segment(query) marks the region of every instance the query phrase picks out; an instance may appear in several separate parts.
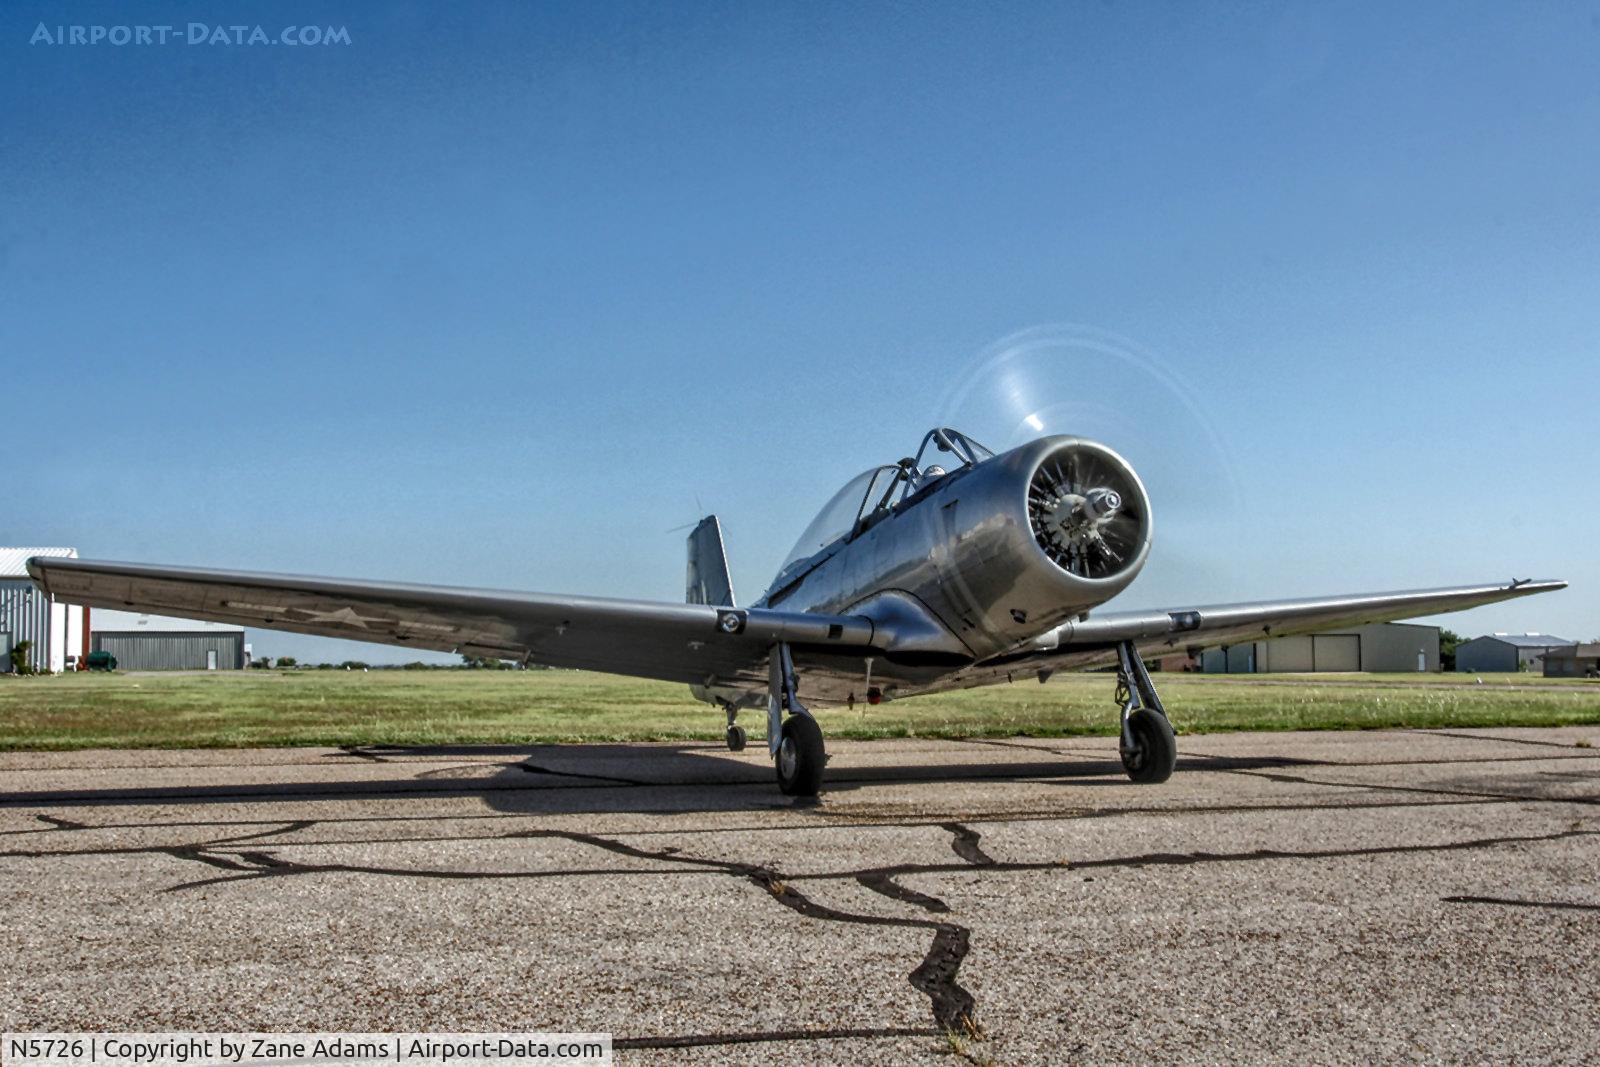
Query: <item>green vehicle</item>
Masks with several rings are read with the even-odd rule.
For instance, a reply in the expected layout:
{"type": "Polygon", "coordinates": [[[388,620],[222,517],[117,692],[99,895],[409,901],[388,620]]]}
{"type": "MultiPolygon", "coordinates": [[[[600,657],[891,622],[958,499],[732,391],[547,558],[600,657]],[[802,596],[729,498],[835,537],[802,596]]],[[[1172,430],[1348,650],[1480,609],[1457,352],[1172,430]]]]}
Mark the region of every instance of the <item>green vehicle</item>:
{"type": "Polygon", "coordinates": [[[97,650],[89,653],[85,660],[87,670],[114,671],[117,667],[117,659],[107,651],[97,650]]]}

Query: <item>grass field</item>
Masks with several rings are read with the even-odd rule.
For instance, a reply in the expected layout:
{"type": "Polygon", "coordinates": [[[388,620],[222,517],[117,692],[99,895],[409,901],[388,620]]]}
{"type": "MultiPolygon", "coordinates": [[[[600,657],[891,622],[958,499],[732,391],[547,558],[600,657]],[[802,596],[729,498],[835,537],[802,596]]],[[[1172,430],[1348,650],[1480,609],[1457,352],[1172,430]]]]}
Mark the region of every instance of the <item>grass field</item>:
{"type": "MultiPolygon", "coordinates": [[[[72,675],[26,678],[0,675],[0,749],[555,742],[720,739],[725,725],[720,711],[692,700],[683,686],[580,672],[373,671],[252,671],[209,674],[72,675]]],[[[1405,727],[1600,724],[1600,683],[1552,681],[1529,675],[1465,675],[1214,676],[1156,675],[1169,713],[1180,732],[1405,727]]],[[[1046,685],[1029,682],[817,713],[827,735],[840,738],[1052,736],[1114,733],[1116,721],[1110,675],[1059,675],[1046,685]]],[[[764,715],[746,711],[742,719],[754,738],[764,733],[764,715]]]]}

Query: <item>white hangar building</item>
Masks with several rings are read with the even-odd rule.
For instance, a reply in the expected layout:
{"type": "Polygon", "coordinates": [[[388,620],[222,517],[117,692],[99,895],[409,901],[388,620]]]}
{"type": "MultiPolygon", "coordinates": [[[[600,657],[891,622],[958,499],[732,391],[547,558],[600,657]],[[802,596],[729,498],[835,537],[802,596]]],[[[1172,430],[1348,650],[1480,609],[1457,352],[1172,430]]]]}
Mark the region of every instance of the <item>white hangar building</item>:
{"type": "Polygon", "coordinates": [[[77,558],[77,549],[58,547],[0,548],[0,671],[8,672],[12,670],[11,656],[13,649],[25,641],[31,642],[28,658],[34,672],[59,672],[76,663],[89,652],[85,623],[88,612],[83,607],[56,602],[37,588],[26,571],[26,562],[32,555],[77,558]]]}
{"type": "Polygon", "coordinates": [[[1201,670],[1208,673],[1396,672],[1437,672],[1440,668],[1440,627],[1403,623],[1380,623],[1313,634],[1242,643],[1228,647],[1205,649],[1200,658],[1201,670]]]}
{"type": "Polygon", "coordinates": [[[25,640],[32,642],[28,658],[34,672],[74,670],[95,650],[114,655],[119,670],[238,670],[246,666],[245,632],[243,627],[103,609],[93,609],[57,602],[34,585],[25,568],[31,556],[78,557],[77,549],[57,547],[0,548],[0,671],[11,671],[11,650],[25,640]]]}

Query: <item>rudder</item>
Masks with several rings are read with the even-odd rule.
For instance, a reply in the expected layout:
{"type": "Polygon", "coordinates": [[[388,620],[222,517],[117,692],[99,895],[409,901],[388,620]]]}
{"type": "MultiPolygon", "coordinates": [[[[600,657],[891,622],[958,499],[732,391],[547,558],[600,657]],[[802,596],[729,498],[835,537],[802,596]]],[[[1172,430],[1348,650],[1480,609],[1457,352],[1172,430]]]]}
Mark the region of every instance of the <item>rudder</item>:
{"type": "Polygon", "coordinates": [[[733,607],[735,603],[719,519],[714,515],[710,515],[700,521],[687,539],[688,550],[686,599],[687,603],[733,607]]]}

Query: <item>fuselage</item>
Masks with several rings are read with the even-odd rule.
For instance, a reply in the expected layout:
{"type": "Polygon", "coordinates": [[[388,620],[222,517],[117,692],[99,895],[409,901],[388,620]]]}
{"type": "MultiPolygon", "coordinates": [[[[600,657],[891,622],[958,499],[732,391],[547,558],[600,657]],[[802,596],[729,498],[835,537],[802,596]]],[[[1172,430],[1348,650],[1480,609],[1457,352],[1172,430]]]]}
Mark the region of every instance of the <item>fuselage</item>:
{"type": "Polygon", "coordinates": [[[865,474],[861,503],[843,532],[808,552],[805,539],[755,606],[893,621],[897,641],[869,662],[859,656],[838,660],[818,650],[796,649],[797,662],[805,663],[808,697],[824,702],[892,695],[898,687],[922,688],[932,679],[1022,647],[1117,594],[1135,578],[1150,548],[1149,503],[1135,472],[1110,448],[1079,438],[1054,435],[929,476],[903,463],[898,490],[887,471],[877,480],[865,474]]]}

